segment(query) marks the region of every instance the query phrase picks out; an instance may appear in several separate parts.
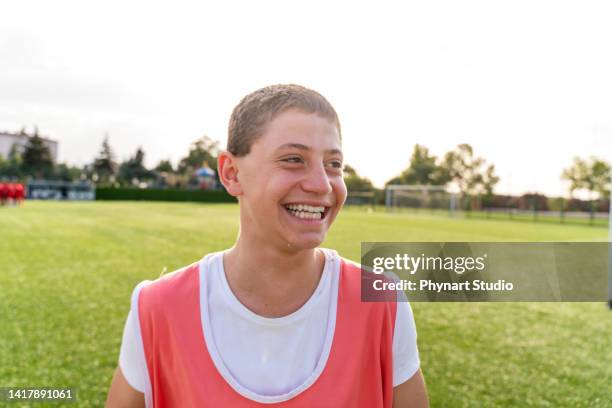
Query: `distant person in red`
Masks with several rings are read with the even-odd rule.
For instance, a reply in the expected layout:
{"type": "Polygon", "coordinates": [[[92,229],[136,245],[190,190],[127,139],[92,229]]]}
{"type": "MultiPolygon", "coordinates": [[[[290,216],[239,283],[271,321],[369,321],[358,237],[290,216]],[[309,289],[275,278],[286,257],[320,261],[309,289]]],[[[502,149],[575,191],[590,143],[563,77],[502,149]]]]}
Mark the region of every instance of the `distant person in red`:
{"type": "Polygon", "coordinates": [[[13,183],[8,183],[6,184],[7,188],[7,194],[8,202],[9,204],[13,204],[15,201],[15,192],[16,194],[15,184],[13,183]]]}
{"type": "Polygon", "coordinates": [[[22,183],[19,183],[15,184],[15,198],[16,204],[20,205],[24,200],[25,198],[25,189],[23,184],[22,183]]]}
{"type": "Polygon", "coordinates": [[[6,205],[7,200],[8,196],[8,185],[5,183],[0,182],[0,205],[6,205]]]}

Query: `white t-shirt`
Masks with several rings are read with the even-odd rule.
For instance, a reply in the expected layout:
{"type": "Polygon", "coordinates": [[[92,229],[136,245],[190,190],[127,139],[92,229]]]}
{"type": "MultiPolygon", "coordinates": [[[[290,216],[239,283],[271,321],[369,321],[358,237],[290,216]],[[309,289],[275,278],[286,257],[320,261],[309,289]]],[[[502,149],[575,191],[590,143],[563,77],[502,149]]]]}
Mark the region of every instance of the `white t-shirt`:
{"type": "MultiPolygon", "coordinates": [[[[335,327],[340,263],[340,258],[334,250],[322,249],[325,255],[325,266],[317,288],[305,304],[292,314],[278,318],[268,318],[257,315],[241,304],[229,287],[223,267],[223,252],[209,254],[200,263],[200,302],[203,330],[207,349],[216,367],[228,383],[241,394],[253,400],[266,403],[288,400],[310,386],[322,372],[330,352],[335,327]]],[[[133,291],[131,308],[125,326],[119,359],[119,365],[126,380],[135,389],[144,393],[148,407],[150,402],[150,386],[142,342],[137,308],[140,289],[150,281],[143,281],[133,291]]],[[[412,377],[420,365],[416,339],[416,329],[411,309],[408,302],[398,302],[393,343],[393,385],[397,386],[412,377]]]]}

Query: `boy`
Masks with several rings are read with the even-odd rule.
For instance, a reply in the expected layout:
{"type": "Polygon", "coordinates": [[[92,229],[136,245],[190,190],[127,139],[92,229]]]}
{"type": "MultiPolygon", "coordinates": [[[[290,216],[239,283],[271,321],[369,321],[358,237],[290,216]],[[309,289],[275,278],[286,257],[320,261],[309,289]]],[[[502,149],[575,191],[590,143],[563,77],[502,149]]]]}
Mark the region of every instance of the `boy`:
{"type": "Polygon", "coordinates": [[[360,268],[340,258],[335,251],[318,248],[347,198],[343,175],[340,125],[335,111],[326,99],[314,91],[295,85],[277,85],[264,88],[247,95],[235,108],[230,119],[227,150],[218,157],[219,178],[229,193],[238,198],[240,209],[240,233],[234,246],[157,280],[138,284],[132,296],[132,306],[126,325],[118,366],[109,391],[107,407],[179,407],[426,407],[428,403],[419,364],[413,318],[408,303],[360,302],[360,268]]]}
{"type": "Polygon", "coordinates": [[[25,199],[25,188],[23,184],[22,183],[19,183],[15,184],[15,201],[17,205],[21,205],[22,203],[25,199]]]}

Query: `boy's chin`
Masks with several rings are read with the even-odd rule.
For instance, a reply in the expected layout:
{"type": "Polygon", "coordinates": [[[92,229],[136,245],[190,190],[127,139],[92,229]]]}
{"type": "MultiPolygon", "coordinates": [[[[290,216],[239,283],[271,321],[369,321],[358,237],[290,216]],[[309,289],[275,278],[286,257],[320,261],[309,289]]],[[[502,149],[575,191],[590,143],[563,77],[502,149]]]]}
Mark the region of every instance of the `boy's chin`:
{"type": "Polygon", "coordinates": [[[287,249],[294,251],[297,251],[313,249],[319,247],[323,242],[325,237],[313,237],[303,238],[299,239],[293,239],[287,240],[287,249]]]}

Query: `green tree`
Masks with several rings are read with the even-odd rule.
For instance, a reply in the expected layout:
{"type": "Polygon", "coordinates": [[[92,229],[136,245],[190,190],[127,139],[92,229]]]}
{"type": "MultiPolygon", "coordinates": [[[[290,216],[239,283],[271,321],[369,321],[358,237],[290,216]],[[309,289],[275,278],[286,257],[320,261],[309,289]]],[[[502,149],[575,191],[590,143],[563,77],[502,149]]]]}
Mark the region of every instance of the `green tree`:
{"type": "Polygon", "coordinates": [[[13,144],[9,152],[8,158],[8,162],[20,166],[23,164],[23,159],[22,155],[21,150],[17,144],[13,144]]]}
{"type": "Polygon", "coordinates": [[[38,130],[36,130],[33,136],[29,137],[28,141],[25,146],[22,157],[22,167],[25,173],[37,177],[47,177],[51,175],[54,165],[50,150],[38,134],[38,130]]]}
{"type": "Polygon", "coordinates": [[[177,169],[178,173],[183,174],[190,173],[199,168],[206,162],[213,170],[217,171],[217,156],[220,150],[219,142],[212,139],[206,135],[192,143],[187,156],[180,160],[177,169]]]}
{"type": "Polygon", "coordinates": [[[155,168],[154,170],[158,172],[174,173],[174,169],[172,163],[168,160],[161,160],[155,168]]]}
{"type": "Polygon", "coordinates": [[[437,163],[437,157],[430,154],[427,147],[416,144],[411,157],[409,167],[398,176],[394,177],[386,183],[387,185],[394,184],[425,185],[445,185],[450,179],[448,174],[445,170],[445,167],[441,166],[437,163]]]}
{"type": "Polygon", "coordinates": [[[604,160],[594,157],[584,160],[576,156],[572,165],[568,168],[563,170],[561,177],[564,180],[569,181],[569,190],[570,198],[573,198],[575,190],[585,190],[589,192],[590,196],[589,205],[591,217],[591,223],[594,221],[595,201],[606,197],[610,195],[610,188],[612,181],[612,168],[610,164],[604,160]]]}
{"type": "Polygon", "coordinates": [[[368,179],[364,177],[359,176],[356,170],[347,164],[344,167],[344,180],[346,185],[349,192],[356,192],[373,191],[374,189],[372,182],[368,179]]]}
{"type": "Polygon", "coordinates": [[[494,186],[499,182],[499,178],[495,173],[495,169],[494,165],[488,165],[485,159],[479,157],[475,157],[473,149],[469,144],[460,144],[452,151],[446,153],[442,164],[443,172],[449,180],[454,181],[457,185],[468,210],[471,207],[472,197],[484,195],[489,198],[493,193],[494,186]]]}
{"type": "Polygon", "coordinates": [[[1,155],[0,156],[0,176],[3,176],[8,167],[8,160],[6,159],[1,155]]]}
{"type": "Polygon", "coordinates": [[[92,167],[94,172],[97,174],[99,182],[104,183],[112,181],[117,172],[118,168],[114,153],[110,145],[108,135],[106,135],[102,143],[99,154],[94,160],[92,167]]]}
{"type": "Polygon", "coordinates": [[[586,190],[592,195],[598,195],[600,199],[605,197],[609,194],[611,181],[611,168],[610,164],[603,160],[592,156],[589,160],[584,160],[576,156],[572,165],[568,168],[563,170],[562,179],[570,182],[569,187],[570,198],[573,198],[573,195],[576,190],[586,190]]]}
{"type": "Polygon", "coordinates": [[[66,163],[61,163],[55,166],[53,174],[53,178],[58,180],[65,181],[76,181],[80,179],[81,174],[83,174],[83,169],[75,166],[71,166],[66,163]]]}
{"type": "Polygon", "coordinates": [[[21,153],[18,144],[13,144],[6,159],[3,159],[0,155],[0,162],[3,162],[0,166],[0,176],[9,177],[20,177],[23,175],[23,171],[22,167],[23,161],[21,153]]]}
{"type": "Polygon", "coordinates": [[[119,180],[125,184],[137,184],[140,182],[151,179],[153,176],[152,172],[145,167],[144,163],[145,153],[142,147],[138,147],[136,153],[126,161],[121,164],[119,168],[119,180]]]}

